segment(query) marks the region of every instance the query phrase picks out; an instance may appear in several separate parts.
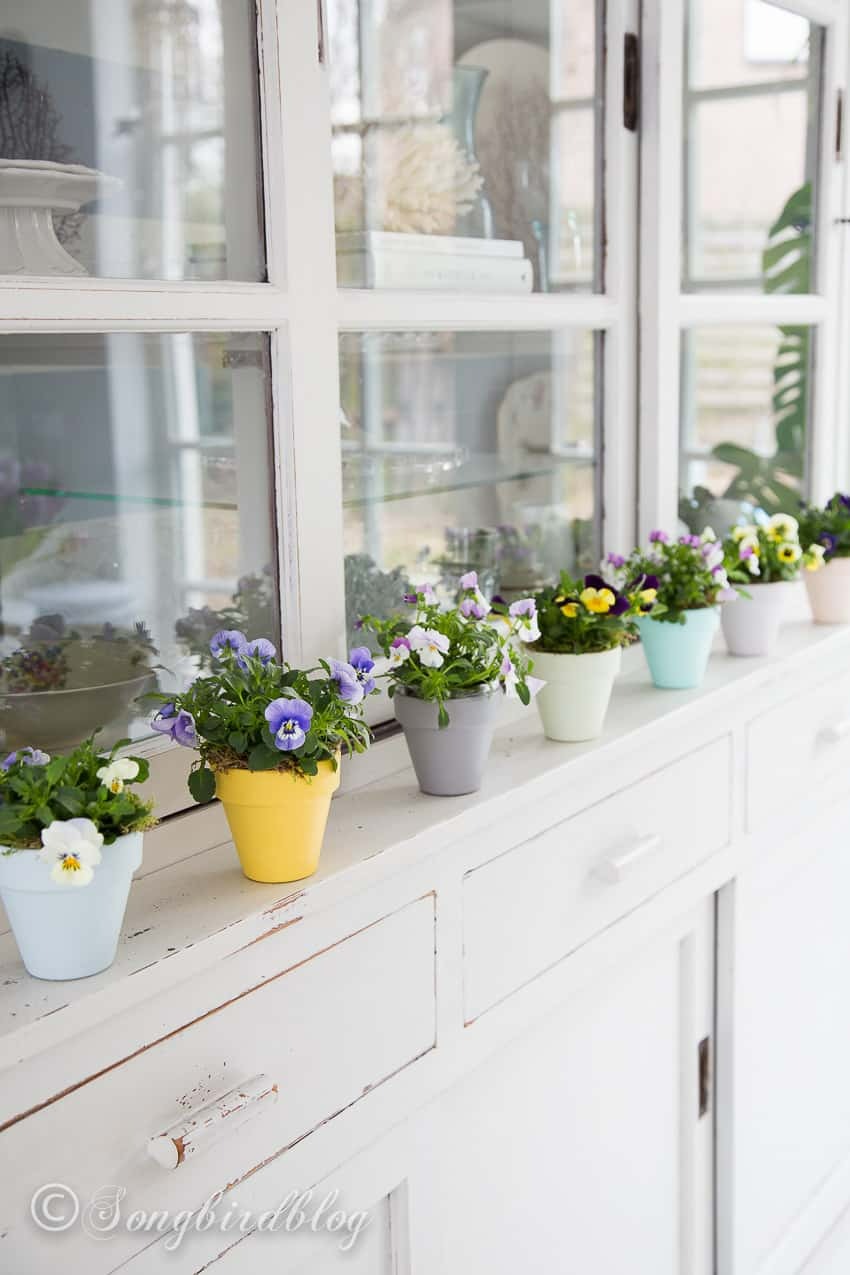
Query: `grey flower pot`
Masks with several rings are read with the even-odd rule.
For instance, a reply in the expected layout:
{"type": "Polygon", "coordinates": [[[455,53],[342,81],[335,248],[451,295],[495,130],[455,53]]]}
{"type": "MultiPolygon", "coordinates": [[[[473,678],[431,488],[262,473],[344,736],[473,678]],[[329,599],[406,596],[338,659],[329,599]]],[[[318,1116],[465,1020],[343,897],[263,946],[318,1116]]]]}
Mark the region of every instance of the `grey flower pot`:
{"type": "Polygon", "coordinates": [[[450,724],[441,730],[438,726],[438,709],[436,703],[420,699],[407,693],[398,685],[393,700],[396,717],[403,729],[420,788],[426,794],[442,796],[456,796],[478,791],[494,733],[500,697],[499,688],[488,689],[450,700],[447,705],[450,724]]]}

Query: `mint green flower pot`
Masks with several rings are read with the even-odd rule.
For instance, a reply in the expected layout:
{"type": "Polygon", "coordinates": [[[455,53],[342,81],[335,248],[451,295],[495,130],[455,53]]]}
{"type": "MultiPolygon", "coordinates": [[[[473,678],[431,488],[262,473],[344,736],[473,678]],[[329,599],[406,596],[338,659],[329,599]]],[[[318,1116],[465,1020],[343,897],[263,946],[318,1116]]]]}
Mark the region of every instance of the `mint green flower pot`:
{"type": "Polygon", "coordinates": [[[649,616],[640,617],[638,624],[642,645],[654,684],[661,689],[692,689],[700,686],[704,678],[713,642],[720,620],[719,609],[715,607],[685,612],[685,624],[677,624],[653,619],[649,616]]]}

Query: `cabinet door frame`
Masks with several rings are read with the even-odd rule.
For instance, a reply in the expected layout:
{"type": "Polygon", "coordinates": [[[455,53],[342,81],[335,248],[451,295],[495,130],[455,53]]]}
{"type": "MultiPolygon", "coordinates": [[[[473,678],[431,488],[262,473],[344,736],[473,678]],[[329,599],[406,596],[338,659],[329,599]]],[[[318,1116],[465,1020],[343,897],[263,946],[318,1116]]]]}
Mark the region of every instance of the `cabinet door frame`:
{"type": "Polygon", "coordinates": [[[843,274],[849,270],[837,218],[841,215],[846,166],[836,148],[835,121],[847,88],[848,6],[840,0],[769,0],[776,5],[826,27],[820,122],[818,241],[815,292],[797,295],[761,294],[729,290],[685,293],[681,287],[683,200],[683,108],[686,0],[643,0],[644,125],[641,148],[640,322],[641,326],[639,453],[640,457],[640,534],[644,538],[652,528],[677,526],[682,333],[698,326],[812,324],[817,340],[807,444],[807,489],[812,499],[824,500],[835,490],[837,474],[850,458],[835,426],[836,411],[840,409],[838,348],[848,331],[841,332],[843,274]]]}

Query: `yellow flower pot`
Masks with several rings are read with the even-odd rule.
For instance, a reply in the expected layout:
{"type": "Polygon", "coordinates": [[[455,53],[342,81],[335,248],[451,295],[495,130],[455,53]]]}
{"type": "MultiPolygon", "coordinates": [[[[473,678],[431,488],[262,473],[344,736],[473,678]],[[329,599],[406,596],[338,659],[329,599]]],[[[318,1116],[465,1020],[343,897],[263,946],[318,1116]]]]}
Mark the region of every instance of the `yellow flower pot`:
{"type": "Polygon", "coordinates": [[[310,877],[317,869],[332,796],[340,781],[340,770],[327,761],[319,763],[318,773],[310,778],[289,771],[271,771],[253,772],[239,768],[216,773],[216,792],[223,805],[244,875],[255,882],[286,883],[310,877]]]}

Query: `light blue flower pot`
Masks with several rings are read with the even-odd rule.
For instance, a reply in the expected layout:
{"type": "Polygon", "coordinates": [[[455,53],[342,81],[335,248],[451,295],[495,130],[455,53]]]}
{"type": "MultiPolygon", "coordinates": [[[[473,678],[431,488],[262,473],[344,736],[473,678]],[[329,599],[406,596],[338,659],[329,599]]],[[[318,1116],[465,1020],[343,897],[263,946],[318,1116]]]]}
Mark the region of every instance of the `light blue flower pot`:
{"type": "Polygon", "coordinates": [[[720,620],[718,607],[685,612],[685,624],[670,623],[644,616],[638,620],[641,641],[654,684],[661,689],[691,689],[700,686],[704,677],[713,642],[720,620]]]}
{"type": "Polygon", "coordinates": [[[33,977],[50,980],[70,980],[94,975],[111,965],[115,957],[133,874],[142,862],[143,834],[137,831],[101,848],[102,859],[88,885],[78,887],[63,885],[50,879],[51,866],[40,859],[37,850],[22,850],[9,854],[0,853],[0,894],[24,964],[33,977]]]}

